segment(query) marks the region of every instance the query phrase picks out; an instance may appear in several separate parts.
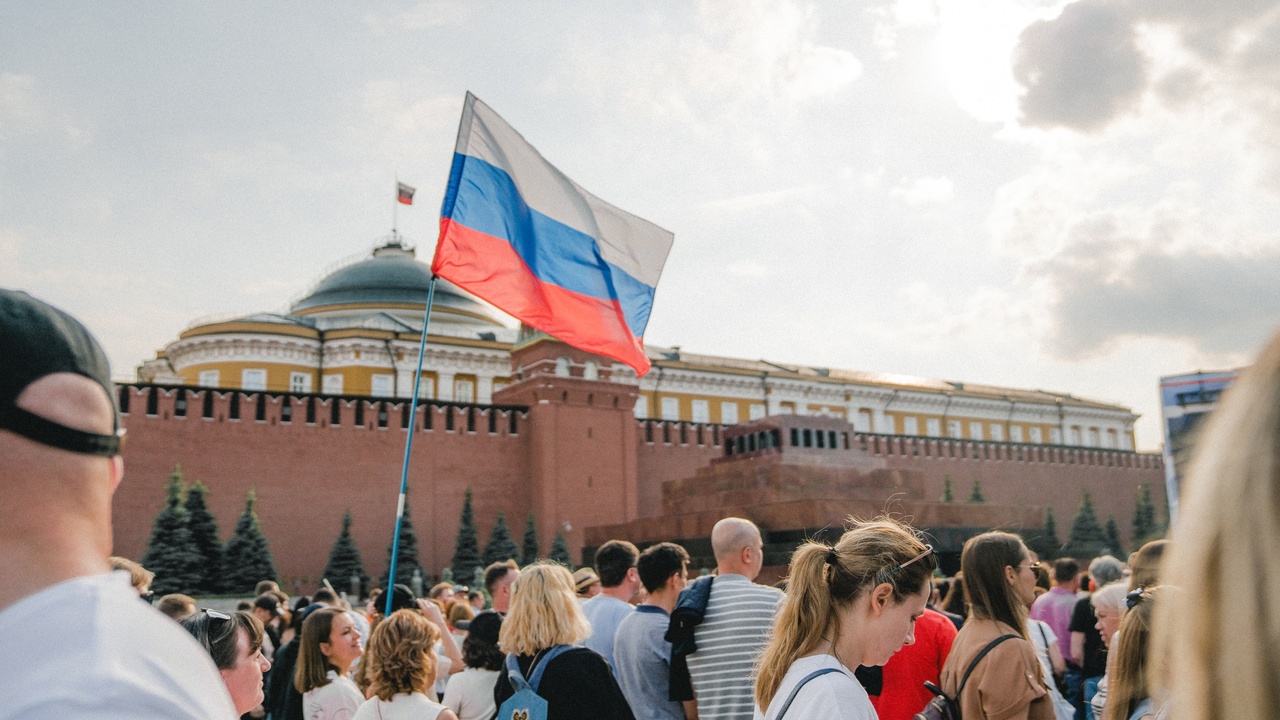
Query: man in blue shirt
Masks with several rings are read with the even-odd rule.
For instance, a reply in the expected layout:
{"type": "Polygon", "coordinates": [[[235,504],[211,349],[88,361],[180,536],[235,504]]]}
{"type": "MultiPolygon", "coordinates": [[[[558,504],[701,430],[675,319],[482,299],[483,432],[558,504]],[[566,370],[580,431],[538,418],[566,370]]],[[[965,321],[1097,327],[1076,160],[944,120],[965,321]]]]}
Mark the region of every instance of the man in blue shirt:
{"type": "Polygon", "coordinates": [[[640,580],[636,566],[639,552],[634,544],[623,540],[611,540],[600,546],[595,555],[595,564],[602,586],[600,594],[583,603],[582,609],[593,628],[593,634],[584,641],[583,645],[601,654],[613,667],[613,649],[615,633],[622,620],[635,611],[631,604],[640,589],[640,580]]]}
{"type": "Polygon", "coordinates": [[[648,593],[646,601],[635,608],[635,612],[625,618],[619,626],[614,641],[614,672],[622,691],[638,720],[685,720],[683,703],[668,699],[669,669],[671,646],[664,638],[669,622],[669,616],[687,582],[688,553],[682,547],[665,541],[649,548],[639,556],[637,568],[640,579],[648,593]]]}

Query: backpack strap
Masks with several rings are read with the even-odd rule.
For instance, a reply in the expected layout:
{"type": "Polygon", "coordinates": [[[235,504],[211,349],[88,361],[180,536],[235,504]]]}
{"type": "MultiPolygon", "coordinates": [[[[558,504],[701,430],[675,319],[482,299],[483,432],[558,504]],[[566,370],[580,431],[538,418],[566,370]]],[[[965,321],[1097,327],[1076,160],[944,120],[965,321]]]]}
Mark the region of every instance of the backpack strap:
{"type": "Polygon", "coordinates": [[[528,682],[529,687],[536,693],[540,684],[544,671],[553,659],[573,648],[573,646],[564,644],[554,646],[545,653],[540,660],[535,658],[535,667],[531,668],[532,672],[528,682]]]}
{"type": "Polygon", "coordinates": [[[1019,637],[1018,635],[1010,634],[1005,634],[993,640],[982,649],[971,662],[965,672],[958,688],[954,696],[956,704],[960,702],[961,695],[969,677],[981,660],[993,649],[1002,642],[1019,637]]]}
{"type": "Polygon", "coordinates": [[[505,664],[508,674],[508,678],[513,688],[513,691],[517,693],[525,689],[529,689],[529,684],[524,677],[520,670],[516,655],[513,653],[508,653],[506,657],[505,664]]]}
{"type": "Polygon", "coordinates": [[[820,676],[827,674],[841,672],[836,668],[829,667],[816,670],[803,677],[789,695],[777,716],[773,720],[782,720],[782,719],[800,691],[808,682],[820,676]]]}

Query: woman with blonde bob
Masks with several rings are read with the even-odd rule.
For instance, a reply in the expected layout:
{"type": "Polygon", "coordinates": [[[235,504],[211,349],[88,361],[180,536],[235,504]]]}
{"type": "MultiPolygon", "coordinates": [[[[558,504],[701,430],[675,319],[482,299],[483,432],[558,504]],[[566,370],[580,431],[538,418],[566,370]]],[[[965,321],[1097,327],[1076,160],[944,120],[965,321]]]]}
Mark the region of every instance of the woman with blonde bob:
{"type": "MultiPolygon", "coordinates": [[[[522,569],[514,583],[508,613],[501,626],[498,643],[501,650],[514,656],[522,675],[529,679],[551,649],[563,645],[572,646],[548,662],[536,693],[547,701],[548,720],[571,720],[595,718],[605,720],[635,720],[604,656],[577,644],[590,635],[591,629],[576,600],[574,579],[567,569],[557,564],[540,562],[522,569]]],[[[494,699],[498,707],[515,693],[505,665],[498,676],[494,699]]]]}
{"type": "Polygon", "coordinates": [[[1276,569],[1280,559],[1280,336],[1273,337],[1254,364],[1239,375],[1196,436],[1195,453],[1183,484],[1177,519],[1161,572],[1165,593],[1157,610],[1152,658],[1158,686],[1170,692],[1168,703],[1179,720],[1274,717],[1280,705],[1280,663],[1276,662],[1276,639],[1280,634],[1280,576],[1276,569]]]}
{"type": "Polygon", "coordinates": [[[942,690],[957,700],[964,720],[995,718],[1002,720],[1054,720],[1055,713],[1038,658],[1026,630],[1027,612],[1035,597],[1036,563],[1020,537],[1005,532],[986,532],[965,542],[961,558],[969,616],[954,641],[941,675],[942,690]],[[960,692],[960,684],[970,665],[974,668],[960,692]],[[989,646],[989,651],[974,664],[975,659],[989,646]],[[1005,636],[1013,636],[993,645],[994,641],[1005,636]]]}
{"type": "Polygon", "coordinates": [[[883,518],[868,522],[855,522],[834,546],[809,541],[799,547],[791,558],[787,598],[775,624],[773,634],[760,660],[755,687],[756,717],[775,720],[785,711],[787,718],[853,718],[875,720],[876,712],[853,671],[860,665],[882,665],[904,645],[914,642],[914,623],[923,613],[932,588],[930,581],[936,562],[932,547],[925,544],[914,529],[891,519],[883,518]]]}
{"type": "Polygon", "coordinates": [[[399,610],[377,625],[371,635],[365,655],[370,698],[361,705],[353,720],[457,720],[456,715],[449,709],[431,700],[425,693],[436,675],[435,643],[440,639],[440,631],[421,614],[411,610],[399,610]]]}

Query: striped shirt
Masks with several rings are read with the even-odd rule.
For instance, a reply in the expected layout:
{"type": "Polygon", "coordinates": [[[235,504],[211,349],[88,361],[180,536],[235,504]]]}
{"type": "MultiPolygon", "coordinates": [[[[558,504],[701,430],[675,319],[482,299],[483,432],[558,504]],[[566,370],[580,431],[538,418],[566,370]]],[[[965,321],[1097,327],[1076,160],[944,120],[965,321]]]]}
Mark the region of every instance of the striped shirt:
{"type": "Polygon", "coordinates": [[[754,663],[763,650],[784,596],[778,589],[755,584],[742,575],[728,574],[716,577],[713,581],[704,619],[693,631],[698,651],[689,655],[687,661],[697,701],[699,720],[751,720],[754,708],[754,663]]]}

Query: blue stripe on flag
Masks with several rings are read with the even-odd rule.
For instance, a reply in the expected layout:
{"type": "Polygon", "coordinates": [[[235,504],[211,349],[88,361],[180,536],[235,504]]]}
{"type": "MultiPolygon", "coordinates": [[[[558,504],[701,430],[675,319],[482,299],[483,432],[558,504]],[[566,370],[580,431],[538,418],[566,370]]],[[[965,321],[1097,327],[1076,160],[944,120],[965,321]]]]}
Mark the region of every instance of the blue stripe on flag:
{"type": "Polygon", "coordinates": [[[584,295],[605,300],[619,300],[630,332],[637,337],[642,337],[650,314],[655,290],[602,258],[595,238],[565,225],[529,207],[507,172],[481,159],[456,152],[441,215],[469,228],[510,242],[517,253],[538,279],[584,295]]]}

